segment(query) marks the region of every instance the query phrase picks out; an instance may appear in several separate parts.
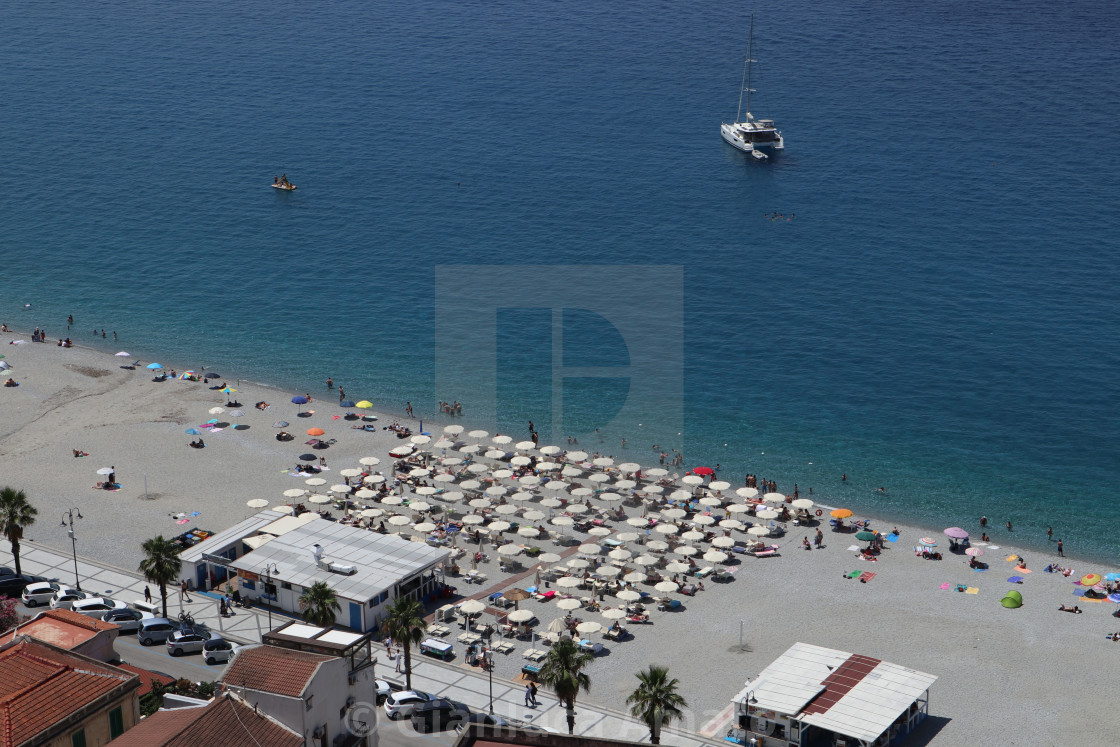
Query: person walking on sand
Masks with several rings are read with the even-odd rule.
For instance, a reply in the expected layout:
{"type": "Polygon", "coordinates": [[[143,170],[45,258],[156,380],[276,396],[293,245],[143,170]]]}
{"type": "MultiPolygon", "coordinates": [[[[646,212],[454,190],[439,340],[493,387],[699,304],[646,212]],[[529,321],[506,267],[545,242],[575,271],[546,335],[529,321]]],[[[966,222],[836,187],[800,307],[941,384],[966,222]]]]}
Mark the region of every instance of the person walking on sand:
{"type": "Polygon", "coordinates": [[[815,540],[815,545],[817,549],[821,549],[823,541],[823,533],[819,527],[818,527],[816,531],[815,540]]]}
{"type": "Polygon", "coordinates": [[[1057,544],[1057,550],[1059,557],[1064,557],[1063,543],[1061,539],[1058,539],[1057,544]]]}

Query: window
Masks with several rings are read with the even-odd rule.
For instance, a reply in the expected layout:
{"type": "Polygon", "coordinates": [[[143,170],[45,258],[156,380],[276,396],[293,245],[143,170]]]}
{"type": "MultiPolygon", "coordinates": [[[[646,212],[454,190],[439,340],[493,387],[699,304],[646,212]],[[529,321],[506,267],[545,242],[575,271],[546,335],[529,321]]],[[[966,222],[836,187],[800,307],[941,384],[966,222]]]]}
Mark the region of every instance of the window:
{"type": "Polygon", "coordinates": [[[124,731],[122,707],[118,707],[109,712],[110,734],[111,739],[121,735],[124,731]]]}
{"type": "Polygon", "coordinates": [[[311,711],[312,707],[314,695],[309,695],[306,700],[305,709],[307,711],[311,711]]]}
{"type": "Polygon", "coordinates": [[[84,730],[84,728],[72,734],[71,740],[72,744],[72,747],[86,747],[86,740],[84,730]]]}
{"type": "Polygon", "coordinates": [[[288,582],[281,582],[281,588],[285,590],[291,590],[292,588],[292,584],[288,582]]]}

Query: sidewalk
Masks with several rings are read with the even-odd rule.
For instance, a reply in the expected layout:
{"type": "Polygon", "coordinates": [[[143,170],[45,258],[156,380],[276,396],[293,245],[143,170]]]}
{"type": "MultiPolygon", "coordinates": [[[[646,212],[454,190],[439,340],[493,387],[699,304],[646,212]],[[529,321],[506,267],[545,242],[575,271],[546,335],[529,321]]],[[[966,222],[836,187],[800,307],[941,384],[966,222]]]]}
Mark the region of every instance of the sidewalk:
{"type": "MultiPolygon", "coordinates": [[[[475,711],[486,712],[489,706],[490,680],[486,674],[466,668],[457,663],[446,663],[420,656],[414,653],[412,660],[412,684],[415,689],[438,694],[462,702],[475,711]]],[[[533,708],[524,705],[525,684],[496,677],[493,681],[494,713],[502,716],[521,719],[556,732],[567,734],[566,714],[564,708],[549,690],[540,687],[537,697],[540,705],[533,708]]],[[[625,714],[588,703],[586,693],[576,698],[576,714],[575,735],[644,742],[649,740],[649,727],[625,714]]],[[[670,728],[662,730],[661,743],[678,747],[710,747],[722,742],[670,728]]],[[[393,661],[384,659],[383,652],[379,652],[378,677],[403,684],[404,675],[393,672],[393,661]]]]}
{"type": "MultiPolygon", "coordinates": [[[[197,624],[211,631],[220,632],[223,637],[239,644],[258,643],[268,627],[266,610],[236,608],[234,616],[224,618],[220,617],[218,596],[196,592],[189,593],[191,601],[183,603],[177,587],[168,587],[168,616],[175,621],[180,611],[189,611],[197,624]]],[[[153,602],[160,603],[159,588],[145,581],[141,574],[88,560],[78,556],[78,571],[83,591],[106,596],[128,603],[144,600],[144,586],[150,586],[153,602]]],[[[30,542],[21,542],[21,564],[23,573],[70,585],[75,583],[73,556],[30,542]]],[[[0,549],[0,564],[13,566],[13,559],[6,541],[0,549]]],[[[282,621],[288,616],[273,612],[273,622],[282,621]]]]}

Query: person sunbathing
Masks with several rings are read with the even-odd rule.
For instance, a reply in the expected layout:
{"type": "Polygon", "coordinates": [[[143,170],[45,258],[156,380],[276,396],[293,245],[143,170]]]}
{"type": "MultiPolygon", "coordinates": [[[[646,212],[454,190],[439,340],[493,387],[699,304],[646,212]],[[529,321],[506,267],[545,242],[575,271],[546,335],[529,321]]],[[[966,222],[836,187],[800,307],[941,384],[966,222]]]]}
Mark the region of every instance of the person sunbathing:
{"type": "Polygon", "coordinates": [[[1059,608],[1060,611],[1064,611],[1079,614],[1083,613],[1082,612],[1077,605],[1069,607],[1062,603],[1059,608]]]}
{"type": "Polygon", "coordinates": [[[79,449],[73,449],[73,456],[76,458],[84,457],[90,455],[86,452],[82,451],[79,449]]]}

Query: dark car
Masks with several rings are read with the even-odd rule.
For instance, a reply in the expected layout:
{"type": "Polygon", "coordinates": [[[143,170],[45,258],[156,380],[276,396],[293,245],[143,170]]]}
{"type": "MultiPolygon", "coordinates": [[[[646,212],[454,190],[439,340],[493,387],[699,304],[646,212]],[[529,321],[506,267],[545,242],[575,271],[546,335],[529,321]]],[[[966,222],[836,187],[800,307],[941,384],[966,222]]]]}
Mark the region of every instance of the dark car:
{"type": "Polygon", "coordinates": [[[469,717],[456,726],[456,731],[461,733],[469,724],[474,723],[493,728],[532,731],[542,732],[547,730],[519,719],[509,718],[483,712],[481,713],[472,713],[469,717]]]}
{"type": "Polygon", "coordinates": [[[35,582],[35,579],[25,575],[5,575],[0,578],[0,597],[6,597],[19,598],[25,587],[35,582]]]}
{"type": "Polygon", "coordinates": [[[455,727],[469,718],[471,714],[469,707],[462,703],[444,698],[437,698],[430,701],[418,704],[414,708],[411,716],[413,727],[420,732],[442,731],[451,727],[455,727]]]}

